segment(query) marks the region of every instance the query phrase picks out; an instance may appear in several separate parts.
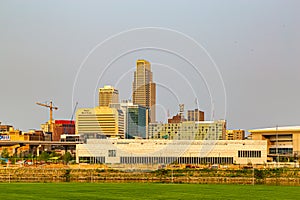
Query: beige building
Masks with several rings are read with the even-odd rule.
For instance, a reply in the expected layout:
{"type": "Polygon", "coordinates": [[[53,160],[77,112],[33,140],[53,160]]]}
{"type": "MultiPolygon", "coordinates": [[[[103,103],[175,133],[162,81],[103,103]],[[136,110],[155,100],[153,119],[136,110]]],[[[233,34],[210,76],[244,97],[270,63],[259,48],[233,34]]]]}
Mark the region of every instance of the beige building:
{"type": "Polygon", "coordinates": [[[126,139],[122,140],[118,139],[89,139],[86,144],[78,144],[76,147],[76,159],[77,163],[83,161],[91,163],[134,164],[169,164],[173,163],[186,164],[243,164],[245,165],[250,163],[255,164],[264,164],[267,160],[267,141],[253,141],[249,140],[239,141],[211,140],[152,140],[132,139],[130,140],[126,139]]]}
{"type": "Polygon", "coordinates": [[[124,115],[122,111],[114,108],[106,107],[96,107],[94,108],[81,108],[77,110],[76,115],[76,134],[89,135],[91,136],[99,134],[108,137],[119,137],[124,138],[124,115]]]}
{"type": "Polygon", "coordinates": [[[245,138],[245,130],[226,130],[226,135],[225,139],[228,140],[244,140],[245,138]]]}
{"type": "Polygon", "coordinates": [[[134,73],[133,89],[132,93],[133,99],[133,104],[141,105],[142,106],[150,109],[150,118],[149,122],[155,122],[156,120],[156,85],[153,81],[153,75],[151,69],[151,65],[148,61],[144,60],[137,60],[136,63],[136,70],[134,73]]]}
{"type": "Polygon", "coordinates": [[[149,123],[148,138],[151,139],[158,139],[181,140],[224,140],[226,133],[226,120],[219,120],[217,121],[186,121],[179,123],[165,123],[167,124],[159,123],[149,123]]]}
{"type": "MultiPolygon", "coordinates": [[[[0,132],[0,141],[29,141],[30,139],[30,134],[26,133],[23,133],[23,132],[19,130],[15,130],[11,125],[8,130],[0,132]]],[[[18,145],[5,146],[1,146],[0,144],[0,154],[5,149],[7,150],[10,156],[14,155],[15,154],[19,155],[21,153],[25,154],[29,153],[29,150],[30,148],[28,144],[24,145],[16,144],[18,145]]]]}
{"type": "Polygon", "coordinates": [[[108,107],[110,103],[118,103],[119,101],[119,94],[118,90],[111,86],[107,85],[102,88],[99,89],[99,106],[108,107]]]}
{"type": "Polygon", "coordinates": [[[275,161],[279,159],[281,160],[279,161],[286,161],[292,158],[298,159],[300,155],[300,126],[287,126],[285,127],[276,127],[270,128],[258,129],[248,130],[250,131],[252,140],[266,140],[267,142],[267,146],[268,156],[270,161],[275,161]]]}

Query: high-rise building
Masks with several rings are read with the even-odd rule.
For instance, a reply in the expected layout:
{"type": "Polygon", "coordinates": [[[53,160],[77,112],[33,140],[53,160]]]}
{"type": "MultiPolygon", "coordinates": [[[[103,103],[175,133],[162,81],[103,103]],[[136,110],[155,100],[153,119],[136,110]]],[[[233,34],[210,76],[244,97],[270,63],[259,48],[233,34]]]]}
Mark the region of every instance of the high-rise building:
{"type": "Polygon", "coordinates": [[[149,122],[155,122],[156,120],[156,106],[155,108],[156,100],[156,85],[153,81],[153,75],[151,71],[151,63],[145,60],[137,60],[136,63],[136,71],[134,72],[133,91],[132,90],[133,102],[135,104],[137,104],[150,109],[149,112],[150,119],[149,122]]]}
{"type": "Polygon", "coordinates": [[[76,134],[81,134],[89,137],[86,138],[94,138],[100,135],[107,137],[117,137],[124,138],[124,115],[122,111],[118,109],[107,107],[97,107],[93,108],[81,108],[77,110],[76,115],[76,134]]]}
{"type": "Polygon", "coordinates": [[[99,91],[99,106],[102,107],[108,107],[110,103],[118,103],[119,101],[119,95],[118,90],[111,86],[107,85],[105,85],[104,88],[100,88],[99,91]]]}
{"type": "Polygon", "coordinates": [[[122,110],[124,114],[124,123],[125,137],[126,139],[139,138],[146,138],[147,136],[148,130],[148,126],[149,112],[148,114],[149,109],[145,107],[138,105],[133,104],[131,101],[125,100],[120,103],[113,104],[109,104],[111,108],[122,110]]]}
{"type": "Polygon", "coordinates": [[[194,110],[188,110],[187,117],[188,117],[188,121],[204,121],[204,112],[199,110],[200,109],[196,109],[194,110]]]}
{"type": "Polygon", "coordinates": [[[127,108],[127,120],[126,133],[125,138],[128,139],[137,138],[141,138],[146,139],[148,130],[148,109],[145,107],[139,105],[135,105],[127,108]]]}

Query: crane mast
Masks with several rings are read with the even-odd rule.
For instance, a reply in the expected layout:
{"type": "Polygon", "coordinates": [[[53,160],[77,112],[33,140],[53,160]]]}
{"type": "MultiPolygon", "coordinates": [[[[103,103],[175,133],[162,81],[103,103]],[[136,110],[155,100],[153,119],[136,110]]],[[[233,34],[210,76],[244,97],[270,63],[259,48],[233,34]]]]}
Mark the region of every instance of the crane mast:
{"type": "Polygon", "coordinates": [[[53,106],[53,103],[51,99],[49,103],[41,103],[37,102],[36,104],[41,106],[49,108],[50,112],[49,120],[48,124],[50,125],[50,132],[53,132],[53,110],[58,110],[58,107],[53,106]]]}

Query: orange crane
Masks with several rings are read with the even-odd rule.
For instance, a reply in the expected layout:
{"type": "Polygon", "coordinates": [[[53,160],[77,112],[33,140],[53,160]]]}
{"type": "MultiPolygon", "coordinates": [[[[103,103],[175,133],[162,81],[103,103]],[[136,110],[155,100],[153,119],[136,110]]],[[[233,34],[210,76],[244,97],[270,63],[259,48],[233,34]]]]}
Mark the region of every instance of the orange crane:
{"type": "Polygon", "coordinates": [[[50,128],[50,132],[53,132],[53,109],[56,110],[58,110],[58,107],[53,106],[53,101],[52,103],[51,99],[49,103],[40,103],[38,102],[35,104],[46,107],[50,109],[50,118],[48,124],[49,122],[50,128]]]}

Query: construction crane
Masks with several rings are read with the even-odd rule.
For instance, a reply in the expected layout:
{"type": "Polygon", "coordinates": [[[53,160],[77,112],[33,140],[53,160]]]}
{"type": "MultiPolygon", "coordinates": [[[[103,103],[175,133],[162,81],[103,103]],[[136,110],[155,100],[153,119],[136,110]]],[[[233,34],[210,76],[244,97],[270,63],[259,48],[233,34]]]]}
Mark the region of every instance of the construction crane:
{"type": "Polygon", "coordinates": [[[50,112],[49,122],[48,122],[50,126],[50,132],[53,132],[53,109],[56,110],[58,110],[58,107],[53,106],[53,101],[52,103],[51,99],[49,103],[41,103],[37,102],[36,104],[41,106],[49,108],[50,112]]]}

